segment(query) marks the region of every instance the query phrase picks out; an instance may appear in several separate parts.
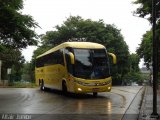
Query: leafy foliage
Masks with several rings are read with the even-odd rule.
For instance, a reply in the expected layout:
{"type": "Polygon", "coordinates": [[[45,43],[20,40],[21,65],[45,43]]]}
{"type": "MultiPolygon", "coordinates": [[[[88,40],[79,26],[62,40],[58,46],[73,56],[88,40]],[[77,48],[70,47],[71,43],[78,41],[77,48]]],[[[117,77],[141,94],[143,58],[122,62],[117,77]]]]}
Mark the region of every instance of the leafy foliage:
{"type": "Polygon", "coordinates": [[[124,85],[127,84],[131,85],[131,83],[135,82],[139,84],[142,84],[143,80],[144,80],[142,74],[140,73],[139,66],[138,67],[140,59],[138,55],[137,54],[133,54],[133,52],[129,57],[129,65],[130,63],[129,67],[130,69],[128,73],[126,75],[125,73],[124,80],[124,85]]]}
{"type": "MultiPolygon", "coordinates": [[[[135,10],[137,11],[133,12],[138,15],[140,15],[138,16],[144,18],[147,17],[147,18],[151,23],[152,21],[152,14],[151,16],[152,12],[152,0],[136,0],[136,1],[132,3],[136,4],[140,4],[140,7],[135,10]]],[[[160,4],[159,2],[158,4],[159,0],[157,0],[156,9],[156,18],[160,18],[160,4]]]]}
{"type": "Polygon", "coordinates": [[[38,25],[33,19],[30,15],[23,15],[21,11],[23,8],[23,0],[0,0],[0,60],[2,60],[2,78],[3,80],[8,79],[7,76],[7,68],[12,68],[11,78],[15,80],[20,80],[21,78],[22,71],[21,69],[24,62],[25,61],[24,58],[21,53],[20,49],[23,48],[27,47],[29,45],[36,45],[37,43],[37,39],[36,41],[37,36],[34,30],[35,27],[38,27],[38,25]]]}
{"type": "Polygon", "coordinates": [[[35,65],[32,65],[32,63],[27,62],[23,64],[22,73],[22,79],[23,81],[32,82],[34,81],[34,71],[33,66],[35,65]]]}
{"type": "Polygon", "coordinates": [[[7,68],[13,68],[12,71],[12,75],[15,76],[21,76],[21,69],[22,65],[24,62],[25,61],[23,56],[22,55],[20,50],[11,48],[12,47],[8,47],[2,46],[0,44],[0,60],[2,60],[2,77],[3,81],[5,79],[7,79],[7,68]]]}
{"type": "Polygon", "coordinates": [[[142,84],[144,79],[141,73],[137,72],[129,72],[129,73],[125,75],[124,79],[124,83],[127,84],[131,85],[131,83],[135,82],[141,85],[142,84]]]}
{"type": "Polygon", "coordinates": [[[129,56],[130,68],[130,72],[139,72],[139,63],[140,59],[138,55],[133,53],[129,56]]]}
{"type": "MultiPolygon", "coordinates": [[[[146,32],[143,36],[142,41],[138,49],[137,50],[137,54],[141,57],[139,58],[144,58],[145,63],[148,68],[149,68],[149,64],[150,66],[152,59],[151,61],[152,54],[153,56],[152,51],[152,28],[151,30],[146,32]]],[[[147,17],[150,22],[152,23],[152,0],[137,0],[133,3],[138,4],[140,4],[140,6],[135,12],[135,14],[140,15],[138,16],[145,18],[143,17],[147,17]]],[[[160,31],[160,1],[158,0],[157,0],[156,5],[156,17],[157,21],[156,24],[157,22],[156,29],[156,38],[158,42],[158,59],[160,59],[160,33],[159,35],[160,31]]],[[[160,68],[160,61],[158,61],[159,67],[160,68]]],[[[158,70],[160,71],[160,69],[158,70]]]]}
{"type": "Polygon", "coordinates": [[[0,44],[3,45],[7,46],[11,46],[15,48],[24,48],[29,45],[36,45],[37,43],[36,39],[34,38],[37,36],[33,29],[34,28],[38,26],[38,24],[34,21],[32,17],[28,15],[23,15],[20,11],[23,7],[23,1],[21,0],[0,0],[0,37],[0,44]]]}
{"type": "MultiPolygon", "coordinates": [[[[144,58],[145,65],[146,65],[148,69],[152,62],[152,59],[151,59],[153,55],[152,48],[153,50],[152,39],[152,28],[151,30],[146,32],[143,36],[142,41],[138,49],[137,50],[137,54],[141,57],[139,58],[144,58]]],[[[152,0],[137,0],[133,3],[138,4],[140,4],[140,7],[135,11],[135,15],[136,14],[143,18],[147,18],[151,24],[152,22],[152,0]]],[[[160,60],[160,48],[159,50],[160,46],[160,18],[159,20],[160,16],[160,1],[158,0],[157,0],[156,4],[155,8],[156,6],[156,17],[157,21],[156,32],[156,38],[158,42],[158,59],[160,60]]],[[[160,62],[159,60],[158,62],[158,68],[160,68],[160,62]]],[[[158,70],[160,73],[160,69],[158,70]]]]}
{"type": "Polygon", "coordinates": [[[149,67],[151,62],[152,52],[152,32],[151,31],[147,31],[146,34],[143,35],[142,41],[139,48],[137,50],[137,54],[141,57],[139,58],[144,58],[145,65],[146,65],[148,69],[149,67]]]}

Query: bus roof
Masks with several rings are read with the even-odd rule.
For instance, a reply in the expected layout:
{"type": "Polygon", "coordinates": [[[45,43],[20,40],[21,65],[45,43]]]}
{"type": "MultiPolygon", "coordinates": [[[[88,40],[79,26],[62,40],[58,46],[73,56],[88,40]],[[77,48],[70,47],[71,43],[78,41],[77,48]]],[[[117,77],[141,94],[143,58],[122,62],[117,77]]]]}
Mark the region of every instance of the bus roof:
{"type": "Polygon", "coordinates": [[[57,46],[52,48],[44,53],[38,56],[37,58],[44,56],[55,51],[59,50],[59,49],[68,47],[75,48],[90,48],[91,50],[91,48],[95,49],[106,48],[102,45],[97,43],[89,42],[65,42],[57,46]]]}

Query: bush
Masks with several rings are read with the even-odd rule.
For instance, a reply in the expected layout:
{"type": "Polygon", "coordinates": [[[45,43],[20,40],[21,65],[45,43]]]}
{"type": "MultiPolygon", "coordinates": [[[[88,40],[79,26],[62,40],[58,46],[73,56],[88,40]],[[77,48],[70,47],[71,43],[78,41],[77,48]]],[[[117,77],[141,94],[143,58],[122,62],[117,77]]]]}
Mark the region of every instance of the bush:
{"type": "Polygon", "coordinates": [[[143,78],[142,74],[138,72],[129,72],[128,74],[124,76],[124,80],[125,84],[132,84],[130,83],[135,82],[139,84],[140,85],[142,85],[144,79],[143,78]]]}
{"type": "Polygon", "coordinates": [[[36,84],[35,83],[21,82],[15,82],[12,86],[16,88],[32,88],[36,87],[36,84]]]}

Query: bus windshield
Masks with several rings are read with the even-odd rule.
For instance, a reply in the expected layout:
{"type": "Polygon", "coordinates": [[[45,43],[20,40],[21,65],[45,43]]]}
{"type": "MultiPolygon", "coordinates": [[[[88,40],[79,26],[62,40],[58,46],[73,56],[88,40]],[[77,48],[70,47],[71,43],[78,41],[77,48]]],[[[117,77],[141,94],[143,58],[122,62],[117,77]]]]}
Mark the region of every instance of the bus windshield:
{"type": "Polygon", "coordinates": [[[108,57],[106,53],[105,49],[73,49],[75,57],[74,73],[75,77],[77,77],[85,79],[103,79],[109,77],[110,75],[109,62],[108,57]]]}

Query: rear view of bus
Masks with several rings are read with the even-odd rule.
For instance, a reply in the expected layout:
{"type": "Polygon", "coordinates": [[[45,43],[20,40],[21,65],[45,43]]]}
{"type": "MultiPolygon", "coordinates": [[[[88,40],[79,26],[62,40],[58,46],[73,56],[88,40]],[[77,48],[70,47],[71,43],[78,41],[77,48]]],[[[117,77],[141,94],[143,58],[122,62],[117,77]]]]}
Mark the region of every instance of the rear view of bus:
{"type": "MultiPolygon", "coordinates": [[[[63,74],[65,73],[59,82],[59,87],[56,88],[60,88],[64,93],[68,92],[79,93],[92,93],[96,96],[98,92],[108,92],[111,90],[112,84],[112,80],[110,72],[110,65],[108,56],[111,55],[113,59],[113,63],[115,63],[116,59],[115,55],[111,53],[107,53],[106,49],[103,45],[95,43],[87,42],[65,42],[67,43],[63,43],[62,47],[58,47],[63,51],[64,67],[64,73],[60,73],[58,74],[63,74]]],[[[53,82],[56,78],[52,78],[53,82]]]]}

